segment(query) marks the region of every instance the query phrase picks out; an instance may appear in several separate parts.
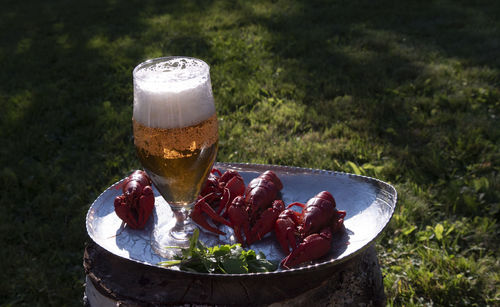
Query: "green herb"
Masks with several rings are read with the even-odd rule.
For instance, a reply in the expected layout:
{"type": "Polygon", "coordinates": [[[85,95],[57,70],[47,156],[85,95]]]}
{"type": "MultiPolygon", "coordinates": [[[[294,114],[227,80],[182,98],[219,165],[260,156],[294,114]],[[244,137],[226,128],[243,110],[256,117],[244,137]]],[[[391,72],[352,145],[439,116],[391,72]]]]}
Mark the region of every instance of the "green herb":
{"type": "Polygon", "coordinates": [[[159,265],[168,267],[169,266],[179,265],[180,269],[186,271],[206,273],[239,274],[276,271],[277,265],[267,260],[262,252],[257,253],[253,250],[246,250],[242,248],[240,244],[229,245],[229,244],[210,247],[204,246],[199,240],[199,231],[196,229],[190,241],[190,247],[181,249],[183,255],[177,256],[175,260],[164,261],[159,263],[159,265]]]}

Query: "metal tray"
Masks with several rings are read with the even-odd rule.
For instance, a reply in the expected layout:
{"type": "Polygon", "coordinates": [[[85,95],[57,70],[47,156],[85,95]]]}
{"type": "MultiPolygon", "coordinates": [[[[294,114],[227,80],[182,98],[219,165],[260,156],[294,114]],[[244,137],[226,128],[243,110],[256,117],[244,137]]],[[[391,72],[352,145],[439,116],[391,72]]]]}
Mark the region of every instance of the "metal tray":
{"type": "MultiPolygon", "coordinates": [[[[324,257],[313,262],[293,269],[264,273],[238,274],[246,275],[290,274],[304,271],[308,272],[337,265],[362,252],[384,229],[393,215],[397,199],[397,192],[392,185],[373,178],[338,172],[285,166],[236,163],[217,163],[213,166],[223,171],[230,169],[238,171],[244,179],[246,184],[266,170],[273,170],[279,177],[284,185],[281,195],[285,203],[300,202],[304,203],[319,192],[326,190],[334,196],[339,210],[348,212],[344,222],[346,231],[335,236],[330,253],[324,257]]],[[[92,240],[111,253],[128,260],[168,270],[179,270],[175,268],[164,268],[157,264],[165,259],[154,253],[150,244],[151,233],[158,215],[172,216],[170,209],[155,187],[155,211],[143,230],[135,230],[125,227],[114,211],[113,201],[115,197],[121,194],[121,189],[116,188],[118,182],[104,191],[94,202],[87,213],[86,224],[87,231],[92,240]]],[[[281,250],[273,234],[269,234],[260,241],[250,246],[254,250],[263,252],[270,261],[279,261],[286,256],[281,250]]],[[[231,228],[222,228],[227,236],[217,236],[201,230],[200,237],[201,241],[210,246],[235,242],[231,228]]],[[[187,274],[208,274],[185,272],[187,274]]]]}

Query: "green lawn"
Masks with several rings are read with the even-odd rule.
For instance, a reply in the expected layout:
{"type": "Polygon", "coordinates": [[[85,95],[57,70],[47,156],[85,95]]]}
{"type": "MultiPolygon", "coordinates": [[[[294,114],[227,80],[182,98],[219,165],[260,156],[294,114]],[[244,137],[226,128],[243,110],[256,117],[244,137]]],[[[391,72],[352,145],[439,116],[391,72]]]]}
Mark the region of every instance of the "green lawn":
{"type": "Polygon", "coordinates": [[[217,160],[300,166],[365,174],[394,184],[400,196],[396,213],[377,245],[389,305],[500,306],[499,214],[500,207],[500,2],[494,1],[174,1],[65,0],[29,1],[3,0],[0,12],[0,239],[0,305],[81,306],[84,277],[82,258],[86,240],[85,215],[92,201],[111,184],[139,166],[132,143],[132,68],[147,58],[170,55],[185,55],[202,58],[211,65],[211,77],[220,124],[220,150],[217,160]]]}

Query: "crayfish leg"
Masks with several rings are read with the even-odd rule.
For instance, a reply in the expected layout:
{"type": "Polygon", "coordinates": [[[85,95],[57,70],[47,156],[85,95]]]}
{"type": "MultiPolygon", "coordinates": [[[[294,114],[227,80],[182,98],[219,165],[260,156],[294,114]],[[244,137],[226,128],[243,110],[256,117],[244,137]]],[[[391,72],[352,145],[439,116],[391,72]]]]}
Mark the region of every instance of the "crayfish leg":
{"type": "Polygon", "coordinates": [[[241,245],[244,245],[245,243],[245,241],[242,236],[241,227],[236,225],[233,229],[237,240],[241,245]]]}
{"type": "Polygon", "coordinates": [[[190,215],[191,219],[195,222],[200,226],[205,229],[219,235],[225,235],[225,233],[221,231],[217,228],[209,224],[202,214],[204,212],[211,217],[216,216],[221,219],[226,223],[228,223],[222,217],[218,216],[212,208],[203,200],[199,200],[195,205],[192,210],[190,215]]]}

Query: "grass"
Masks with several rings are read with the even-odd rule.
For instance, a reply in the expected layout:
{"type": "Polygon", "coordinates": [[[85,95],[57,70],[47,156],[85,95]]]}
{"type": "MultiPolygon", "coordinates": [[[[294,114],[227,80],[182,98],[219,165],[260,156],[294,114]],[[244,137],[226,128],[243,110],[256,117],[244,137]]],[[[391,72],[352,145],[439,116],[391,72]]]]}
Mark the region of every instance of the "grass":
{"type": "Polygon", "coordinates": [[[344,171],[373,176],[394,184],[400,194],[396,213],[377,245],[389,305],[490,306],[500,305],[499,235],[500,183],[500,20],[500,5],[493,1],[254,1],[81,1],[53,0],[40,2],[5,0],[0,13],[0,143],[0,259],[0,302],[1,306],[48,305],[81,305],[84,279],[82,256],[87,238],[84,223],[89,204],[112,183],[139,167],[132,144],[131,113],[132,86],[131,69],[144,59],[167,55],[187,55],[202,58],[211,65],[211,76],[220,126],[220,151],[216,160],[290,165],[344,171]]]}

